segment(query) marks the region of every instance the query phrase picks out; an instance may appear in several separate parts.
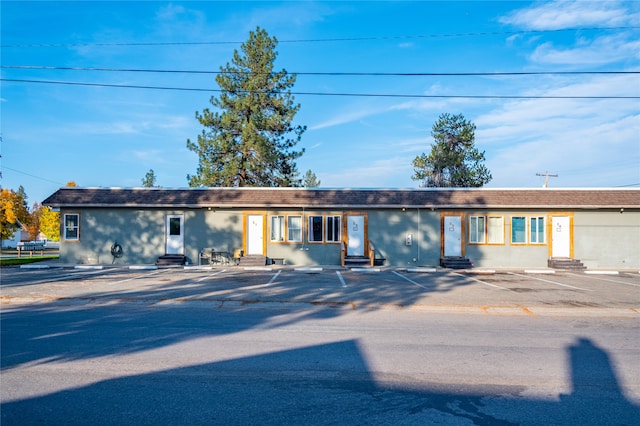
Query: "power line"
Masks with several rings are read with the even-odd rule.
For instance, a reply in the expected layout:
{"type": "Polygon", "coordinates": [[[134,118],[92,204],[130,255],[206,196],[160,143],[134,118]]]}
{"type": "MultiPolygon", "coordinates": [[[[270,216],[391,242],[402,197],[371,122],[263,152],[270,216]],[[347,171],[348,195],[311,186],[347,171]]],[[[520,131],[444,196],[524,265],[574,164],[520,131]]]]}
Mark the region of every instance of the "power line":
{"type": "MultiPolygon", "coordinates": [[[[504,35],[533,34],[566,32],[581,31],[609,31],[632,30],[640,29],[638,26],[622,26],[618,27],[602,27],[570,28],[550,30],[495,31],[491,32],[454,33],[444,34],[410,35],[386,36],[354,37],[349,37],[318,39],[302,39],[278,40],[278,43],[320,43],[374,41],[443,38],[474,37],[504,35]]],[[[173,46],[206,45],[220,45],[241,44],[246,41],[202,41],[198,42],[95,42],[91,43],[87,42],[69,43],[21,43],[1,45],[2,48],[66,47],[81,47],[94,46],[98,47],[113,46],[141,47],[150,46],[173,46]]]]}
{"type": "Polygon", "coordinates": [[[3,165],[2,168],[5,169],[28,176],[41,180],[60,185],[64,185],[62,183],[45,178],[38,176],[25,172],[15,169],[8,167],[3,165]]]}
{"type": "MultiPolygon", "coordinates": [[[[350,93],[308,92],[283,92],[273,91],[273,93],[289,93],[293,95],[325,96],[346,97],[370,97],[393,98],[442,98],[483,99],[640,99],[640,96],[591,96],[577,95],[573,96],[565,95],[560,95],[556,96],[552,95],[424,95],[414,94],[350,93]]],[[[224,90],[218,89],[189,88],[158,86],[131,85],[81,82],[42,80],[16,79],[0,78],[0,81],[22,83],[64,85],[98,87],[138,89],[157,90],[183,91],[202,92],[225,92],[224,90]]],[[[252,93],[249,91],[237,91],[237,93],[252,93]]]]}
{"type": "MultiPolygon", "coordinates": [[[[291,74],[313,76],[399,76],[403,77],[424,76],[524,76],[551,75],[639,75],[640,71],[549,71],[527,72],[508,72],[413,72],[401,73],[379,72],[287,72],[287,74],[291,74]]],[[[219,71],[187,70],[138,69],[116,68],[84,67],[70,67],[26,65],[0,65],[2,69],[41,70],[74,71],[126,72],[143,73],[167,73],[190,74],[206,74],[210,75],[225,74],[229,72],[219,71]]],[[[256,73],[259,74],[271,74],[269,73],[256,73]]]]}

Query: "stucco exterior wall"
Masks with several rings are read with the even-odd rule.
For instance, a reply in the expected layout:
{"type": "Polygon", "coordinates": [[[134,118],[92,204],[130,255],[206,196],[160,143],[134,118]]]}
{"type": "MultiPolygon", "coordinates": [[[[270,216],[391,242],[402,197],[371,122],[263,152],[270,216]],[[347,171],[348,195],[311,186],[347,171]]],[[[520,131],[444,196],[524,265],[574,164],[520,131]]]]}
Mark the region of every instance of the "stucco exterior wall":
{"type": "MultiPolygon", "coordinates": [[[[61,261],[65,263],[92,264],[111,264],[114,260],[109,250],[116,240],[123,248],[123,256],[115,260],[115,264],[153,264],[165,251],[166,216],[170,214],[184,214],[184,244],[185,254],[191,264],[198,264],[201,249],[208,248],[230,252],[244,246],[244,218],[247,213],[245,209],[132,209],[85,208],[61,211],[61,219],[67,212],[80,214],[80,241],[62,241],[60,251],[61,261]]],[[[441,212],[429,209],[398,209],[349,210],[349,212],[367,215],[368,238],[376,248],[376,258],[386,258],[385,265],[394,267],[435,266],[439,264],[441,253],[441,212]]],[[[478,267],[545,267],[550,253],[551,237],[547,228],[545,243],[540,244],[511,244],[511,216],[544,216],[548,224],[554,212],[532,209],[524,211],[492,210],[457,211],[462,213],[464,254],[478,267]],[[504,217],[504,244],[474,244],[469,242],[469,216],[499,215],[504,217]]],[[[573,218],[573,246],[574,258],[579,259],[589,268],[640,269],[640,211],[612,209],[568,212],[573,218]]],[[[333,242],[308,243],[308,216],[344,215],[344,211],[332,209],[303,210],[299,208],[258,211],[264,216],[266,256],[273,259],[282,259],[287,265],[339,265],[342,244],[333,242]],[[270,219],[272,215],[303,215],[303,242],[270,242],[270,219]]]]}
{"type": "Polygon", "coordinates": [[[400,267],[429,266],[435,266],[439,264],[440,254],[440,214],[427,209],[386,209],[369,211],[369,238],[376,248],[377,256],[386,258],[385,265],[400,267]],[[410,244],[406,241],[409,236],[410,244]]]}
{"type": "Polygon", "coordinates": [[[623,211],[621,214],[619,209],[608,211],[594,211],[576,212],[574,216],[574,252],[575,258],[580,259],[587,268],[615,268],[624,269],[629,268],[636,269],[640,268],[640,211],[623,211]]]}

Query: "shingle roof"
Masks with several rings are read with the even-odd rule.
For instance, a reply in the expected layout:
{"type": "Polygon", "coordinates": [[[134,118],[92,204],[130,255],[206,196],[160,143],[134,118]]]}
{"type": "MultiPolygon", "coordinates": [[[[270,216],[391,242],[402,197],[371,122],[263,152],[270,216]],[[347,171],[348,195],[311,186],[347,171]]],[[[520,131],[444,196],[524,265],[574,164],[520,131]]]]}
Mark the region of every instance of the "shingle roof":
{"type": "Polygon", "coordinates": [[[261,208],[290,207],[343,208],[396,208],[400,207],[417,208],[640,208],[640,189],[460,189],[328,189],[306,188],[209,188],[205,189],[93,188],[66,187],[60,189],[44,200],[42,204],[54,207],[139,207],[193,208],[212,207],[261,208]]]}

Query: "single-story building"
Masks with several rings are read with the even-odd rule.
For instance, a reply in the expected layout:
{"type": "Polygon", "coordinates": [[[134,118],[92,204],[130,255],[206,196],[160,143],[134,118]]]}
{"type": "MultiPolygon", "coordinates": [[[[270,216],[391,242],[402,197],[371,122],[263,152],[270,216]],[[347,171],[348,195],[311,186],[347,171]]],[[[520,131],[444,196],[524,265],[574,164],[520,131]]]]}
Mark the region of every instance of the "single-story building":
{"type": "Polygon", "coordinates": [[[191,264],[213,260],[227,260],[242,252],[243,258],[290,265],[342,265],[358,262],[399,267],[444,265],[454,267],[554,267],[554,260],[581,262],[587,268],[640,268],[640,189],[329,189],[307,188],[231,188],[181,189],[135,188],[131,189],[64,187],[52,194],[42,203],[60,210],[61,224],[60,260],[71,263],[97,263],[152,264],[165,255],[171,255],[191,264]]]}

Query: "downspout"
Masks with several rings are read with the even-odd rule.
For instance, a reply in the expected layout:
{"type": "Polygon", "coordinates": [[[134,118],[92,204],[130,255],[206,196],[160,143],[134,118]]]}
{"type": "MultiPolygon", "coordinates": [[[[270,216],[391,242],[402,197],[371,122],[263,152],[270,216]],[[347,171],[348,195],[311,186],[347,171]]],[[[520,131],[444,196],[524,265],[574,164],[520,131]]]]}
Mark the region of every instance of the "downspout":
{"type": "Polygon", "coordinates": [[[420,209],[421,208],[417,208],[418,218],[418,236],[417,241],[417,260],[418,266],[420,263],[420,248],[422,240],[421,222],[420,209]]]}

